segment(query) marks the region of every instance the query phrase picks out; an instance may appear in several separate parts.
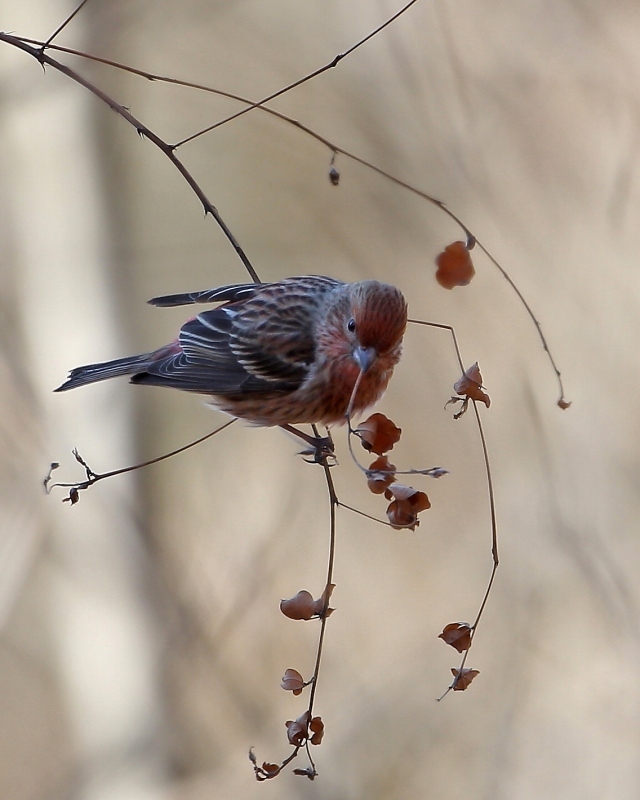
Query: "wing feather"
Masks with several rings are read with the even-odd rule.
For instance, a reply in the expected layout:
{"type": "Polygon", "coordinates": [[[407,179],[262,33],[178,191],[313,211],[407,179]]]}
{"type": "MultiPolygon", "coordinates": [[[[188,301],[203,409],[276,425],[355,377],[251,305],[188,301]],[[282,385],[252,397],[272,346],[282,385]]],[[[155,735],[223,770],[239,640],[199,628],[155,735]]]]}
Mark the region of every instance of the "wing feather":
{"type": "Polygon", "coordinates": [[[172,307],[200,303],[231,302],[236,302],[253,296],[264,284],[256,283],[230,285],[207,290],[155,297],[147,302],[155,307],[172,307]]]}
{"type": "Polygon", "coordinates": [[[217,395],[276,391],[291,392],[298,388],[307,377],[315,356],[315,327],[319,311],[323,306],[326,294],[343,283],[320,275],[282,280],[273,284],[241,284],[195,293],[154,298],[150,303],[161,307],[202,302],[224,302],[228,304],[202,313],[185,323],[180,331],[175,352],[158,352],[159,358],[148,365],[146,371],[132,377],[133,382],[171,386],[188,391],[217,395]]]}

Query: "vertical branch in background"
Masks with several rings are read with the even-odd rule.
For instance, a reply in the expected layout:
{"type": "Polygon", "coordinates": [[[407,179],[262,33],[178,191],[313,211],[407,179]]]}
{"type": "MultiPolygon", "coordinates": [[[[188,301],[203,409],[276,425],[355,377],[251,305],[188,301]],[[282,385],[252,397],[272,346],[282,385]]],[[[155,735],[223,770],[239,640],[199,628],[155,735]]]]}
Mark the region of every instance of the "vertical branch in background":
{"type": "MultiPolygon", "coordinates": [[[[105,482],[99,503],[89,503],[79,514],[44,500],[37,478],[45,451],[73,432],[100,462],[129,463],[134,445],[131,405],[106,394],[98,409],[94,402],[53,404],[51,392],[58,371],[84,347],[111,347],[121,336],[110,303],[112,287],[106,273],[112,243],[109,217],[96,187],[97,151],[89,110],[94,100],[67,80],[40,68],[36,49],[29,58],[3,41],[2,147],[3,151],[3,261],[14,269],[16,298],[2,329],[19,368],[14,377],[24,400],[25,426],[12,428],[11,416],[3,418],[3,428],[20,443],[15,464],[3,446],[5,471],[22,471],[29,437],[37,433],[39,443],[16,496],[23,508],[8,531],[3,507],[3,538],[35,536],[13,614],[4,633],[1,675],[3,700],[0,797],[67,795],[110,798],[125,789],[132,796],[151,797],[168,769],[166,750],[150,722],[161,709],[162,689],[157,666],[159,619],[145,592],[145,560],[135,513],[136,489],[133,481],[105,482]]],[[[36,2],[4,4],[2,16],[38,20],[69,4],[36,2]]]]}

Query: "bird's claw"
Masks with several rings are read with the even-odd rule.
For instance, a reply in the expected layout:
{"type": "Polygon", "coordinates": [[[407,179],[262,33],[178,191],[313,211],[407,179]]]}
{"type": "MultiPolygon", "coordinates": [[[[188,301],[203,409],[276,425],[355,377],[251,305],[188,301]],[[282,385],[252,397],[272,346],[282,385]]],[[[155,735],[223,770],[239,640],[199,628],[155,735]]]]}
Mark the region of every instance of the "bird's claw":
{"type": "Polygon", "coordinates": [[[325,465],[331,467],[337,464],[334,445],[331,437],[310,437],[309,442],[309,447],[299,453],[307,463],[316,463],[325,465]]]}

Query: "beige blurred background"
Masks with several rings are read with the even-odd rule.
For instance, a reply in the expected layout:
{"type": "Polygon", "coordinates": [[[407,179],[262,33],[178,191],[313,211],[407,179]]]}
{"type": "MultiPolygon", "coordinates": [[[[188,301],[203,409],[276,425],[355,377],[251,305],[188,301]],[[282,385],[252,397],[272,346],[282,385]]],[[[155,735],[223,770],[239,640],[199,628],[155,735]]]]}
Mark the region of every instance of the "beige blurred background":
{"type": "MultiPolygon", "coordinates": [[[[69,451],[76,446],[97,472],[155,456],[207,432],[222,420],[194,396],[112,382],[65,394],[51,393],[72,366],[153,348],[170,340],[186,312],[147,307],[148,297],[245,280],[244,270],[223,236],[161,152],[81,88],[6,45],[0,47],[1,292],[0,797],[10,800],[199,800],[203,798],[636,798],[640,773],[638,458],[638,278],[640,6],[627,0],[531,0],[515,3],[421,0],[407,14],[332,70],[273,103],[314,130],[448,203],[510,272],[532,305],[560,365],[573,407],[559,411],[556,384],[531,323],[496,269],[476,250],[477,278],[469,288],[445,292],[433,280],[433,257],[460,232],[439,210],[340,156],[341,187],[327,181],[330,152],[298,130],[256,111],[180,149],[180,154],[266,280],[304,273],[389,279],[406,291],[413,316],[456,326],[465,362],[479,361],[494,404],[484,415],[494,474],[502,561],[494,591],[468,662],[481,673],[471,688],[436,704],[458,655],[435,637],[447,622],[474,618],[490,572],[490,532],[482,460],[472,414],[456,423],[442,407],[458,374],[451,343],[444,332],[411,328],[393,385],[380,405],[406,432],[393,460],[408,466],[444,465],[452,474],[436,482],[416,479],[434,503],[416,532],[395,532],[340,511],[334,599],[316,705],[326,724],[325,742],[314,753],[321,776],[313,783],[290,774],[256,785],[246,753],[253,744],[259,759],[279,761],[289,753],[283,722],[302,713],[304,703],[278,687],[285,668],[311,672],[317,627],[280,616],[278,599],[323,586],[328,543],[328,506],[321,471],[296,457],[297,446],[280,432],[237,426],[199,448],[141,472],[99,483],[72,509],[40,485],[51,460],[61,461],[60,481],[82,477],[69,451]]],[[[399,2],[91,0],[57,42],[161,74],[259,98],[327,63],[397,10],[399,2]]],[[[239,109],[230,101],[65,58],[168,141],[177,141],[239,109]]],[[[45,39],[74,7],[60,0],[3,1],[1,28],[45,39]]],[[[385,504],[367,493],[338,433],[340,467],[333,471],[342,500],[382,515],[385,504]]]]}

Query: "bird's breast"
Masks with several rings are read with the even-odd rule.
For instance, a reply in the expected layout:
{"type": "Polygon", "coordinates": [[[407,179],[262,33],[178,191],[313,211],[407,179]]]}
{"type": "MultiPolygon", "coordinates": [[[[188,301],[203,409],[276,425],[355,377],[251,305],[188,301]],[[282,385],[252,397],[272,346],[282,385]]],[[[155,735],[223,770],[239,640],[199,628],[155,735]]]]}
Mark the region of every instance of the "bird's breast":
{"type": "MultiPolygon", "coordinates": [[[[326,413],[324,422],[333,423],[344,421],[346,412],[349,406],[355,385],[361,373],[360,368],[350,355],[329,363],[326,375],[326,379],[319,388],[323,395],[323,405],[326,413]]],[[[353,413],[358,414],[374,404],[384,392],[390,379],[393,370],[380,369],[378,363],[374,363],[367,372],[363,373],[353,403],[353,413]]]]}

